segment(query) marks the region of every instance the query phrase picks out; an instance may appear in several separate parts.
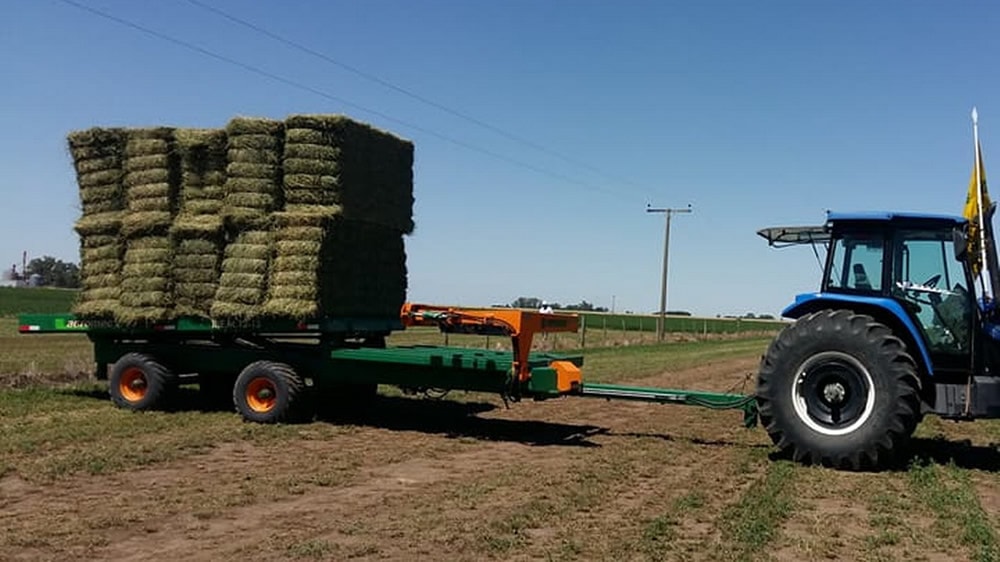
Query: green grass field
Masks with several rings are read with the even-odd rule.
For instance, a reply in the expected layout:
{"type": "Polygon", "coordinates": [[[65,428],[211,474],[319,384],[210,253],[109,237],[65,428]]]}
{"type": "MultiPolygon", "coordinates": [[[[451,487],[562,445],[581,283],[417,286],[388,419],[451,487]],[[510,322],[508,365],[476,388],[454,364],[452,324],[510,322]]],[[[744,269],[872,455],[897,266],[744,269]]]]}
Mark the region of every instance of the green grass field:
{"type": "MultiPolygon", "coordinates": [[[[1000,455],[986,444],[1000,440],[1000,422],[953,424],[929,416],[919,428],[909,466],[880,473],[847,473],[769,459],[770,443],[762,430],[741,429],[739,413],[587,399],[565,399],[503,407],[495,397],[463,392],[442,401],[405,398],[385,388],[376,414],[357,423],[266,426],[244,423],[233,412],[201,410],[193,393],[191,406],[172,412],[131,413],[113,408],[101,384],[80,382],[67,386],[0,390],[0,486],[9,502],[0,515],[0,547],[17,558],[83,558],[160,557],[196,552],[206,559],[265,556],[286,559],[416,558],[467,560],[545,559],[726,560],[999,560],[1000,455]]],[[[723,388],[753,366],[768,342],[767,338],[698,340],[651,346],[609,347],[586,352],[587,380],[723,388]]],[[[411,341],[441,336],[425,330],[407,334],[411,341]]],[[[80,352],[76,343],[65,343],[52,355],[80,352]]]]}
{"type": "MultiPolygon", "coordinates": [[[[786,324],[780,321],[768,320],[690,317],[686,316],[665,316],[665,332],[701,334],[727,334],[770,331],[780,330],[786,324]]],[[[655,332],[658,318],[654,315],[620,314],[580,312],[581,322],[591,329],[655,332]]]]}
{"type": "Polygon", "coordinates": [[[20,288],[0,287],[0,317],[12,317],[19,314],[32,313],[64,313],[69,311],[78,293],[74,290],[42,288],[20,288]]]}

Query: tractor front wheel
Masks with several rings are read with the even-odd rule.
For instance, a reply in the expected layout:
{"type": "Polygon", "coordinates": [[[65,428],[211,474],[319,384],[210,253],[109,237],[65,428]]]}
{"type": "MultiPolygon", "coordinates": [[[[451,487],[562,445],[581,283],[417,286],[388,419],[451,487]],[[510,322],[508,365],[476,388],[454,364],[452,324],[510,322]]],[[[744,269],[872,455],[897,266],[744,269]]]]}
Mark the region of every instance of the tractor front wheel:
{"type": "Polygon", "coordinates": [[[233,400],[237,410],[245,420],[261,423],[272,423],[301,421],[307,413],[304,381],[296,373],[292,367],[286,364],[268,361],[257,361],[247,366],[237,378],[233,391],[233,400]]]}
{"type": "Polygon", "coordinates": [[[894,336],[889,328],[870,317],[845,310],[824,310],[803,317],[787,328],[773,341],[762,360],[758,377],[757,398],[762,424],[779,449],[790,454],[795,461],[849,469],[878,468],[889,462],[911,435],[920,419],[919,383],[914,362],[901,340],[894,336]]]}

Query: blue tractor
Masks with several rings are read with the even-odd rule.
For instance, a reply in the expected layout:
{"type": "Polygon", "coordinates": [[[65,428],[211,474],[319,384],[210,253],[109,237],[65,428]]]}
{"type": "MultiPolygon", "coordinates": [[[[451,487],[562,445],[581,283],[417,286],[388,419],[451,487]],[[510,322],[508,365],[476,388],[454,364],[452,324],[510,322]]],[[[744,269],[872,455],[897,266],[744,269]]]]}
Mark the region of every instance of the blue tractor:
{"type": "MultiPolygon", "coordinates": [[[[911,213],[828,213],[826,224],[818,227],[769,228],[758,232],[773,246],[808,243],[827,246],[820,292],[800,295],[781,315],[795,320],[772,341],[761,361],[756,392],[761,421],[776,446],[797,461],[849,469],[877,468],[887,465],[906,444],[924,414],[931,413],[950,419],[1000,418],[1000,344],[990,300],[976,298],[976,282],[968,247],[969,226],[965,218],[911,213]]],[[[987,263],[995,274],[996,254],[988,228],[986,233],[987,263]]]]}

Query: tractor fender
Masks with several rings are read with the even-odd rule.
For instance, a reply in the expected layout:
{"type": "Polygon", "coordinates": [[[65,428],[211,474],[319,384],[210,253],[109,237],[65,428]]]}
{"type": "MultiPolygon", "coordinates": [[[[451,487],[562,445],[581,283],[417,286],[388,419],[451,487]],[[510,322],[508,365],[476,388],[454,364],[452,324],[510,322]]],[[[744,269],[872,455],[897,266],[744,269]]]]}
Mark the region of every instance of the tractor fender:
{"type": "Polygon", "coordinates": [[[859,313],[872,315],[878,320],[889,324],[892,328],[905,330],[906,334],[899,334],[909,347],[914,348],[919,352],[919,357],[913,357],[926,374],[933,377],[933,367],[927,347],[919,330],[905,310],[898,302],[890,298],[830,293],[808,293],[797,296],[794,303],[783,310],[781,316],[795,319],[810,313],[827,308],[840,309],[850,309],[859,313]],[[892,322],[886,322],[886,317],[890,318],[892,322]]]}

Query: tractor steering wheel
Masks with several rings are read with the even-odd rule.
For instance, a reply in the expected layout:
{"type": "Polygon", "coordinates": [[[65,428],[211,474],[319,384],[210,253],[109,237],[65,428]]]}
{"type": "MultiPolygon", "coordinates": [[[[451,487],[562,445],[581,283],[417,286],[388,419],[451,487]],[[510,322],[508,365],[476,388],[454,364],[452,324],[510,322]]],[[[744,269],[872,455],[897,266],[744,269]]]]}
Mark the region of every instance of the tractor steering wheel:
{"type": "Polygon", "coordinates": [[[929,288],[935,288],[941,277],[941,274],[936,274],[924,282],[922,285],[929,288]]]}

